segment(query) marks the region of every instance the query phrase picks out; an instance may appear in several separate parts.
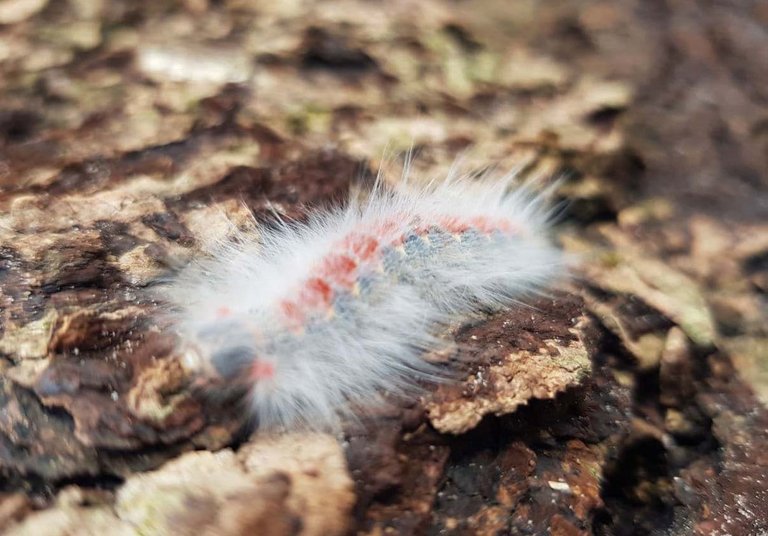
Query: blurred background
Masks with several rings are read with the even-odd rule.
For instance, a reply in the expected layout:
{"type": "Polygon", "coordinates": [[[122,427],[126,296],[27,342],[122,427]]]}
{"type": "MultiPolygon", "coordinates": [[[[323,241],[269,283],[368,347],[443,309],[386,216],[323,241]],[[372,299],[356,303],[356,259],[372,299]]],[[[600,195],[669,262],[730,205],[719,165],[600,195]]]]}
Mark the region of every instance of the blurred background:
{"type": "MultiPolygon", "coordinates": [[[[523,511],[519,498],[504,500],[475,482],[454,489],[474,499],[435,508],[378,497],[382,484],[367,496],[359,490],[354,527],[416,534],[428,527],[448,533],[493,534],[531,521],[558,534],[758,534],[766,530],[768,474],[768,302],[768,2],[756,0],[569,0],[556,2],[483,0],[304,1],[188,0],[184,1],[0,0],[0,282],[3,287],[2,350],[5,402],[25,408],[1,424],[0,475],[9,475],[0,502],[0,525],[21,520],[34,508],[49,508],[63,483],[87,474],[100,488],[113,489],[131,472],[151,467],[191,446],[180,442],[202,427],[189,413],[147,436],[132,419],[149,411],[133,398],[131,413],[96,417],[99,398],[66,398],[37,384],[53,349],[88,346],[96,331],[82,328],[77,344],[55,333],[67,308],[92,307],[86,317],[117,332],[142,309],[126,309],[135,291],[163,274],[176,258],[190,258],[202,234],[225,233],[212,224],[210,205],[240,222],[273,206],[294,217],[307,205],[343,198],[351,181],[412,148],[419,174],[438,176],[461,154],[468,169],[520,167],[523,177],[564,176],[559,195],[569,207],[556,233],[565,248],[587,260],[575,289],[598,332],[595,364],[622,401],[603,432],[591,434],[581,455],[595,470],[589,499],[546,514],[523,511]],[[31,416],[39,401],[67,409],[60,433],[72,438],[67,447],[44,447],[48,413],[31,416]],[[106,452],[140,450],[152,444],[154,460],[119,470],[106,452]],[[106,303],[120,303],[121,318],[102,316],[106,303]]],[[[140,376],[104,374],[76,386],[121,402],[140,376]]],[[[195,448],[231,445],[231,429],[199,439],[195,448]]],[[[102,357],[111,343],[90,345],[102,357]]],[[[375,454],[384,466],[394,453],[375,454]]],[[[433,498],[437,487],[417,492],[433,498]]],[[[87,500],[70,499],[76,511],[87,500]]],[[[442,479],[461,478],[445,469],[442,479]]],[[[567,442],[572,430],[552,441],[567,442]]]]}
{"type": "MultiPolygon", "coordinates": [[[[764,2],[621,1],[507,2],[490,1],[284,2],[229,1],[143,2],[4,0],[0,6],[4,149],[6,169],[14,165],[22,149],[7,147],[25,142],[41,169],[47,162],[81,161],[178,141],[191,132],[219,123],[227,110],[243,129],[257,124],[284,140],[319,147],[333,145],[356,157],[367,158],[415,145],[453,153],[469,144],[498,160],[523,145],[550,149],[582,171],[628,194],[660,195],[695,209],[754,218],[765,215],[766,126],[765,107],[768,68],[766,54],[766,6],[764,2]],[[59,136],[40,139],[41,130],[55,129],[59,136]],[[36,154],[30,141],[48,144],[36,154]]],[[[44,180],[45,172],[23,178],[26,184],[44,180]]]]}

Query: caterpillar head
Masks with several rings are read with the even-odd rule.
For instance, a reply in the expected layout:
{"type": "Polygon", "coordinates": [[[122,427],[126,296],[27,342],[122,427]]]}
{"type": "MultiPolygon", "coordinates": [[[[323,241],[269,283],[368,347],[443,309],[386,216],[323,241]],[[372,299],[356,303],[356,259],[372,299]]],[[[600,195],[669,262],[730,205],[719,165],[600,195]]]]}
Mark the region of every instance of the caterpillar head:
{"type": "Polygon", "coordinates": [[[234,319],[218,320],[195,327],[192,336],[186,336],[181,352],[184,365],[194,376],[194,384],[199,387],[244,392],[250,390],[256,383],[270,381],[274,376],[274,366],[271,362],[260,357],[261,350],[257,346],[257,337],[247,329],[244,324],[234,319]]]}

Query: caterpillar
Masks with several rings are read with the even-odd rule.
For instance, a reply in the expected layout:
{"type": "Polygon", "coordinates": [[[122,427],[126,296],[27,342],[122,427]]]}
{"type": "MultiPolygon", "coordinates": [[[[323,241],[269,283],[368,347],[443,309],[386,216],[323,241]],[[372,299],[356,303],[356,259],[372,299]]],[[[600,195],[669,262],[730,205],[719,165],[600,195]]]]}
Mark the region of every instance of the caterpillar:
{"type": "Polygon", "coordinates": [[[511,187],[515,174],[496,179],[451,173],[446,179],[417,187],[405,182],[393,188],[378,180],[366,197],[354,196],[342,206],[309,214],[305,221],[261,225],[215,246],[207,257],[193,262],[179,273],[166,291],[185,362],[199,374],[221,386],[234,387],[246,394],[251,414],[259,427],[333,427],[362,408],[375,406],[383,394],[406,395],[422,384],[446,376],[423,356],[441,347],[440,329],[480,312],[514,305],[552,282],[564,270],[563,254],[547,239],[554,212],[546,196],[523,186],[511,187]]]}

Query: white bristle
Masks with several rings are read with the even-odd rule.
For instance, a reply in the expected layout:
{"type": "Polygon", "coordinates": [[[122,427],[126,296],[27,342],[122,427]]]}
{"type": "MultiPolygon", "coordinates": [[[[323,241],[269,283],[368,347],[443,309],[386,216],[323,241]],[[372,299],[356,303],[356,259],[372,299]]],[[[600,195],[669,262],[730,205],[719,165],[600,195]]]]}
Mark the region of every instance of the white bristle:
{"type": "Polygon", "coordinates": [[[175,325],[183,344],[205,365],[199,369],[218,372],[224,380],[247,387],[251,409],[260,426],[329,428],[359,409],[376,404],[382,393],[407,394],[421,381],[435,378],[442,373],[423,359],[425,353],[440,348],[439,329],[480,311],[514,305],[550,283],[562,271],[563,257],[547,238],[552,212],[543,196],[524,188],[510,188],[511,176],[498,179],[452,178],[424,187],[401,186],[393,189],[378,182],[364,201],[353,200],[343,207],[311,215],[306,223],[282,222],[273,227],[261,227],[215,247],[208,257],[185,268],[166,292],[175,312],[175,325]]]}

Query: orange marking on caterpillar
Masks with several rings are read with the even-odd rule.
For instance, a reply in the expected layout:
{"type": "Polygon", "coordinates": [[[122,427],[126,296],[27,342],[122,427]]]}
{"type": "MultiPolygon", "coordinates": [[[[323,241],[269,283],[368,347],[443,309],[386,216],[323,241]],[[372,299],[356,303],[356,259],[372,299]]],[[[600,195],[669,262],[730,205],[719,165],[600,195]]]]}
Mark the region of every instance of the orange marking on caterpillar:
{"type": "Polygon", "coordinates": [[[232,315],[232,309],[226,306],[221,306],[216,309],[215,314],[217,318],[226,318],[232,315]]]}
{"type": "Polygon", "coordinates": [[[379,241],[372,236],[353,233],[346,238],[342,243],[342,246],[350,250],[356,256],[362,260],[369,260],[379,248],[379,241]]]}
{"type": "Polygon", "coordinates": [[[356,279],[355,274],[358,264],[354,259],[346,255],[331,255],[324,260],[320,270],[322,275],[327,277],[332,281],[346,287],[353,285],[356,279]]]}
{"type": "Polygon", "coordinates": [[[299,306],[295,302],[288,300],[283,300],[280,304],[280,310],[285,316],[289,322],[296,326],[300,326],[304,320],[304,316],[299,306]]]}
{"type": "Polygon", "coordinates": [[[461,221],[457,218],[447,217],[449,218],[443,218],[439,220],[440,226],[452,233],[461,233],[465,232],[470,229],[470,225],[461,221]]]}
{"type": "Polygon", "coordinates": [[[479,231],[483,233],[489,233],[493,231],[494,227],[491,223],[488,218],[481,216],[471,218],[468,222],[470,227],[474,227],[479,231]]]}
{"type": "Polygon", "coordinates": [[[273,379],[275,375],[275,367],[273,363],[257,359],[256,359],[250,369],[250,377],[252,380],[259,381],[273,379]]]}
{"type": "Polygon", "coordinates": [[[413,232],[418,235],[428,235],[431,229],[431,226],[426,224],[419,224],[414,227],[413,232]]]}
{"type": "Polygon", "coordinates": [[[308,305],[314,307],[320,305],[328,305],[332,301],[333,293],[332,287],[325,281],[321,278],[315,277],[306,282],[305,287],[301,293],[302,299],[307,302],[308,305]]]}
{"type": "Polygon", "coordinates": [[[496,226],[498,230],[504,233],[513,235],[522,233],[520,226],[505,219],[499,221],[496,226]]]}
{"type": "Polygon", "coordinates": [[[397,221],[391,220],[386,220],[381,222],[374,226],[374,234],[381,236],[386,236],[397,231],[401,226],[397,221]]]}

